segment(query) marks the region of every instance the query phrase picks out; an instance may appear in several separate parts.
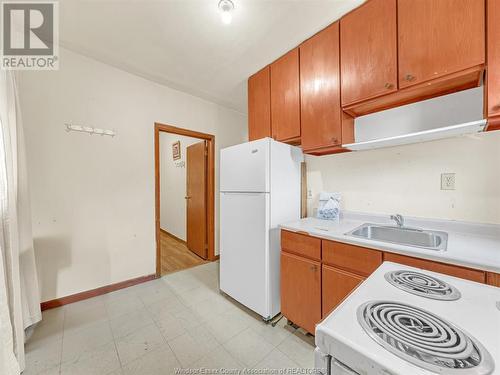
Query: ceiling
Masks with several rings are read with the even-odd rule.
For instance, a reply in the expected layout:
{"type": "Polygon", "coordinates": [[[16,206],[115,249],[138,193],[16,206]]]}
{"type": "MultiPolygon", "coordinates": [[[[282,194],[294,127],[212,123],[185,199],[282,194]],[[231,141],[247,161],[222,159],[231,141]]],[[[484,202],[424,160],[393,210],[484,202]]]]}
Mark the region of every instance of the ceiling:
{"type": "Polygon", "coordinates": [[[63,47],[151,80],[215,102],[242,112],[246,112],[246,81],[248,77],[364,1],[360,0],[233,0],[235,7],[232,24],[226,26],[221,22],[216,0],[65,0],[60,2],[60,40],[63,47]]]}

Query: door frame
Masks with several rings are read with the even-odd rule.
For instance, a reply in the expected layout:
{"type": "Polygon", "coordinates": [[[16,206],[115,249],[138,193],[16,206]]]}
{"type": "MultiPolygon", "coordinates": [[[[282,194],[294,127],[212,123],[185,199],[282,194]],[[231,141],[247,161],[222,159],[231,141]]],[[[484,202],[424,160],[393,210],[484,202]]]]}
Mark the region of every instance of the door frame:
{"type": "Polygon", "coordinates": [[[215,254],[215,160],[215,136],[213,135],[155,122],[154,127],[154,148],[155,170],[155,221],[156,253],[156,277],[161,277],[161,255],[160,232],[160,132],[164,132],[201,139],[207,141],[207,184],[206,188],[207,196],[207,213],[206,217],[207,223],[207,239],[208,243],[207,260],[212,261],[218,258],[215,254]]]}

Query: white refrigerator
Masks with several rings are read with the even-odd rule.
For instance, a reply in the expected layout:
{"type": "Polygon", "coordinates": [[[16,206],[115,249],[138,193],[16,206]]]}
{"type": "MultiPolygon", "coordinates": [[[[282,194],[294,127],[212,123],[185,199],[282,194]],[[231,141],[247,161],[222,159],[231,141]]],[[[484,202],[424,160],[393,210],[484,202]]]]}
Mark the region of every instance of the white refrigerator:
{"type": "Polygon", "coordinates": [[[300,148],[277,142],[269,138],[258,140],[230,147],[221,150],[220,161],[220,290],[268,320],[272,318],[280,312],[280,235],[279,224],[300,219],[301,193],[301,163],[304,157],[300,148]]]}

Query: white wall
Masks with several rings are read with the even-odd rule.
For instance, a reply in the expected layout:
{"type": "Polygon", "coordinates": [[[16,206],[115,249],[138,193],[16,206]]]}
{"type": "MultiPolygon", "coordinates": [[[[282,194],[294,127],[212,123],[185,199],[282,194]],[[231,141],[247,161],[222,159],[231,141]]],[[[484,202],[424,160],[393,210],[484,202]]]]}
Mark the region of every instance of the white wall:
{"type": "MultiPolygon", "coordinates": [[[[36,255],[43,301],[154,273],[155,269],[154,174],[154,121],[214,134],[217,149],[244,141],[247,135],[246,116],[215,104],[143,79],[69,51],[61,49],[60,71],[44,72],[21,72],[19,83],[21,103],[26,136],[36,255]],[[116,130],[117,136],[113,138],[65,132],[64,123],[69,121],[90,126],[116,130]]],[[[218,181],[218,160],[216,160],[216,181],[218,181]]]]}
{"type": "Polygon", "coordinates": [[[186,194],[186,150],[188,146],[200,142],[200,139],[182,136],[164,132],[160,132],[160,227],[164,230],[185,241],[187,238],[186,232],[187,228],[186,221],[186,202],[185,198],[186,194]],[[172,153],[172,144],[180,140],[181,150],[181,159],[174,161],[172,153]]]}
{"type": "Polygon", "coordinates": [[[500,224],[500,132],[491,132],[472,136],[383,149],[347,153],[322,157],[307,156],[308,186],[314,197],[308,201],[308,213],[313,215],[313,208],[317,206],[317,194],[322,190],[342,193],[342,205],[344,209],[363,212],[389,214],[398,213],[411,216],[447,219],[500,224]],[[456,191],[440,191],[440,174],[446,172],[456,173],[456,191]]]}

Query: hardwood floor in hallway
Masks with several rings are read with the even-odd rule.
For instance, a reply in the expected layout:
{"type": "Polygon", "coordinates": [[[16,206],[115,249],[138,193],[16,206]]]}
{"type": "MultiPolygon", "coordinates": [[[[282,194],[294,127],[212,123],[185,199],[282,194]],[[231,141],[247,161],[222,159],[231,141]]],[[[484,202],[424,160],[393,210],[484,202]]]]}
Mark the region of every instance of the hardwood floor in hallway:
{"type": "Polygon", "coordinates": [[[161,255],[161,275],[164,275],[173,272],[189,268],[206,263],[208,262],[201,258],[189,250],[186,244],[162,231],[160,231],[161,255]]]}

